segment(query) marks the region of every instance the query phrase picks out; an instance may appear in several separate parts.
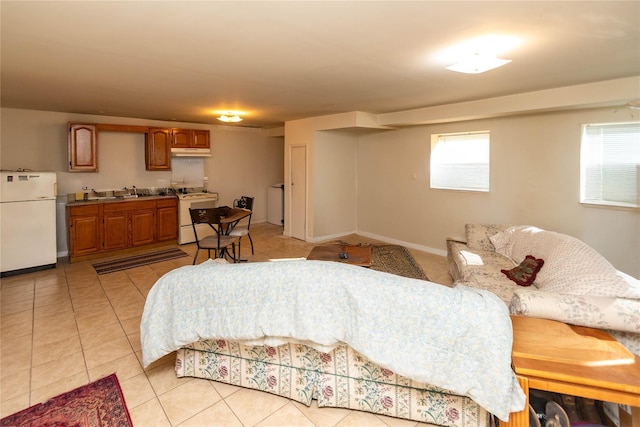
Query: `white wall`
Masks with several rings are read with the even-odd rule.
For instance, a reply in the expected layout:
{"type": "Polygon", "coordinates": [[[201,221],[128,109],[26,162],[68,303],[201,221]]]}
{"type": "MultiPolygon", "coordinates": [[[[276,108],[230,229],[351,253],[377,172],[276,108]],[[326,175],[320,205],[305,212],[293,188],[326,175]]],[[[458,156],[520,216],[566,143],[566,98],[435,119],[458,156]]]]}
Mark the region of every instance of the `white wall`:
{"type": "Polygon", "coordinates": [[[215,139],[212,149],[212,157],[205,159],[205,175],[209,180],[209,188],[219,192],[219,204],[232,206],[233,200],[243,196],[254,196],[254,214],[252,222],[265,222],[267,217],[267,190],[270,185],[283,182],[284,144],[282,137],[266,137],[266,131],[258,129],[247,129],[221,126],[212,131],[211,137],[215,139]]]}
{"type": "Polygon", "coordinates": [[[307,158],[311,159],[306,166],[306,210],[305,215],[306,241],[316,241],[356,231],[355,213],[356,209],[355,199],[357,195],[355,170],[356,166],[355,135],[335,130],[340,129],[347,129],[364,121],[372,115],[360,112],[350,112],[334,115],[317,117],[286,122],[284,130],[285,136],[284,175],[285,190],[284,194],[285,214],[284,234],[291,237],[291,169],[290,148],[297,146],[305,146],[307,158]],[[351,201],[345,206],[341,205],[340,201],[351,201]],[[316,161],[316,152],[319,148],[321,151],[316,161]],[[331,153],[330,149],[340,150],[336,153],[331,153]],[[316,221],[320,221],[319,228],[315,226],[316,221]],[[341,179],[342,185],[334,185],[341,179]],[[346,167],[349,162],[353,169],[346,167]],[[316,201],[316,197],[320,197],[320,202],[316,201]]]}
{"type": "Polygon", "coordinates": [[[419,126],[360,136],[358,148],[358,229],[360,233],[408,243],[444,254],[446,237],[463,237],[465,223],[478,222],[528,224],[574,236],[586,242],[597,250],[618,268],[640,278],[640,213],[638,209],[622,209],[587,206],[579,204],[580,151],[581,124],[638,120],[638,113],[627,109],[607,108],[592,110],[582,110],[419,126]],[[431,134],[471,131],[489,129],[491,136],[491,191],[487,193],[460,192],[443,190],[430,190],[429,185],[429,158],[431,134]]]}
{"type": "Polygon", "coordinates": [[[326,237],[330,235],[339,236],[355,232],[357,228],[357,156],[358,138],[352,134],[335,131],[320,131],[315,133],[314,144],[313,170],[315,175],[313,181],[314,204],[313,208],[315,220],[314,224],[313,235],[326,237]]]}

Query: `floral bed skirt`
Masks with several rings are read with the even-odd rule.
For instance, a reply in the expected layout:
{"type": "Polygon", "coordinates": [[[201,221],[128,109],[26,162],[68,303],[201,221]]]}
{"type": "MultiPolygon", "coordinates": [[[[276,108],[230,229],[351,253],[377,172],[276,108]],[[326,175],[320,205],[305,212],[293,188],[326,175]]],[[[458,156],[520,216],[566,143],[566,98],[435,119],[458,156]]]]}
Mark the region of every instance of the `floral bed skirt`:
{"type": "Polygon", "coordinates": [[[349,347],[340,346],[327,353],[318,351],[306,345],[289,343],[276,347],[266,346],[247,346],[234,341],[218,340],[196,342],[177,350],[176,371],[178,377],[198,377],[268,392],[292,399],[307,405],[315,398],[319,407],[337,407],[358,410],[445,426],[470,427],[486,427],[489,423],[489,414],[468,397],[454,395],[432,386],[415,382],[372,363],[349,347]]]}

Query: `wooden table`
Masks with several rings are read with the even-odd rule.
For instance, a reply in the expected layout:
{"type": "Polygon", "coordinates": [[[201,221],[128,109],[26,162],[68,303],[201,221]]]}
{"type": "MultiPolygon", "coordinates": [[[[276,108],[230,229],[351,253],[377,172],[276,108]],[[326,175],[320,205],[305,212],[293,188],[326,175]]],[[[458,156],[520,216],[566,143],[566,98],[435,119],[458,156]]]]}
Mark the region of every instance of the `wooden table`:
{"type": "Polygon", "coordinates": [[[371,265],[371,246],[367,245],[323,245],[321,246],[315,246],[307,257],[307,260],[317,260],[341,262],[359,266],[370,267],[371,265]],[[349,257],[344,259],[339,256],[340,252],[345,252],[349,257]]]}
{"type": "MultiPolygon", "coordinates": [[[[511,316],[514,336],[512,355],[512,364],[518,380],[527,397],[527,406],[529,401],[529,389],[543,390],[610,402],[627,404],[636,407],[640,407],[640,358],[636,357],[608,334],[600,330],[571,325],[551,320],[518,316],[511,316]]],[[[500,422],[501,426],[529,427],[528,407],[523,411],[510,414],[509,423],[500,422]]]]}
{"type": "Polygon", "coordinates": [[[228,235],[235,227],[239,221],[247,217],[253,213],[249,210],[240,208],[232,208],[225,206],[219,208],[223,214],[220,218],[219,224],[221,225],[223,234],[228,235]]]}

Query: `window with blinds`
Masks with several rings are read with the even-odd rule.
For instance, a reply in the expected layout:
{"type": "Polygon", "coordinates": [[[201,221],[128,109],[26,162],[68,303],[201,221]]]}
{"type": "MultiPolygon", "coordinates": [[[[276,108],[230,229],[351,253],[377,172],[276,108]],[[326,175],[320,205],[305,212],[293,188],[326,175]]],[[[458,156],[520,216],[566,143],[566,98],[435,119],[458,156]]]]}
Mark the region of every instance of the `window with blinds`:
{"type": "Polygon", "coordinates": [[[443,189],[488,192],[490,188],[490,138],[489,131],[483,131],[461,134],[442,134],[432,135],[431,144],[430,171],[430,187],[436,189],[443,189]]]}
{"type": "Polygon", "coordinates": [[[581,203],[630,207],[639,207],[640,167],[640,122],[627,122],[629,123],[589,124],[583,126],[581,149],[581,203]]]}

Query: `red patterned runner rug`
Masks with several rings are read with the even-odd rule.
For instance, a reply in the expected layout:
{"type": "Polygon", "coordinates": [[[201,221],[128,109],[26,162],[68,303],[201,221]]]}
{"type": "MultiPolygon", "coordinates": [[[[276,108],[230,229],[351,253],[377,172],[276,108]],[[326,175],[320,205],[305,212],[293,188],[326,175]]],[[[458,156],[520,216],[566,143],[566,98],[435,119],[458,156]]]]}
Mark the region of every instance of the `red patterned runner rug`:
{"type": "Polygon", "coordinates": [[[123,394],[115,373],[111,375],[53,398],[45,402],[36,405],[1,419],[0,426],[50,426],[60,427],[64,426],[75,427],[132,427],[133,425],[125,403],[123,394]]]}

